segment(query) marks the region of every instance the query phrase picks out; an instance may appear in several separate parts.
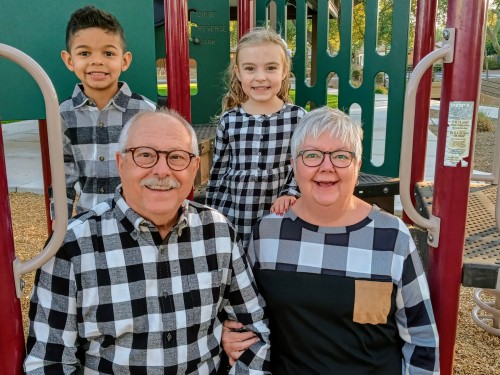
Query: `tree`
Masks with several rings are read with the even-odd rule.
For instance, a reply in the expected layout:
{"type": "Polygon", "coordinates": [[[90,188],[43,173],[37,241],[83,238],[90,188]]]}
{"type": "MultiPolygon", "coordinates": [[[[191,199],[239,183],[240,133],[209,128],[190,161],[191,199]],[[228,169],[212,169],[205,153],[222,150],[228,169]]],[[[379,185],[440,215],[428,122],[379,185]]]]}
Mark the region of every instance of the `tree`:
{"type": "Polygon", "coordinates": [[[490,42],[492,47],[498,55],[500,53],[500,46],[499,39],[498,35],[500,30],[500,0],[494,0],[490,5],[488,20],[486,31],[490,42]],[[490,17],[491,13],[495,16],[490,17]]]}

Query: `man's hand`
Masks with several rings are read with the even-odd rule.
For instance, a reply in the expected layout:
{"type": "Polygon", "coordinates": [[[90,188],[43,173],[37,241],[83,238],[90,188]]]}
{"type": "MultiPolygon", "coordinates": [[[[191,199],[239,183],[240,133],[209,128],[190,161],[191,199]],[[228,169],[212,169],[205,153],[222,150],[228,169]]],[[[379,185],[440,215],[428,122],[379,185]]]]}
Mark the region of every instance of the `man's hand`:
{"type": "Polygon", "coordinates": [[[238,321],[224,320],[221,343],[224,350],[228,356],[230,365],[233,366],[244,351],[260,340],[254,332],[244,330],[244,325],[238,321]]]}
{"type": "Polygon", "coordinates": [[[271,207],[270,212],[281,216],[282,215],[296,202],[297,198],[295,196],[287,195],[283,195],[285,196],[278,197],[271,207]]]}

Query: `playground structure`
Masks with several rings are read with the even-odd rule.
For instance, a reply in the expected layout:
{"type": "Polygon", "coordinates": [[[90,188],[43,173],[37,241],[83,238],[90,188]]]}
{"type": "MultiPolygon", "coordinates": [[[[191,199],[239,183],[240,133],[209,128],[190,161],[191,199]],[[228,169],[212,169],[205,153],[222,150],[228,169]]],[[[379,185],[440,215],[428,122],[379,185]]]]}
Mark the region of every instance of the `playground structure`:
{"type": "MultiPolygon", "coordinates": [[[[238,0],[230,3],[236,6],[240,36],[253,25],[272,25],[279,29],[291,16],[296,20],[297,48],[293,59],[297,105],[311,103],[317,106],[326,104],[327,82],[332,72],[337,75],[339,84],[339,107],[349,112],[353,104],[359,104],[365,133],[362,186],[357,189],[357,194],[372,201],[392,199],[394,194],[401,194],[407,221],[429,230],[416,236],[425,236],[431,247],[424,245],[419,249],[428,265],[427,274],[440,337],[442,374],[452,374],[460,285],[500,290],[500,254],[494,250],[499,236],[493,215],[483,221],[471,240],[470,220],[473,213],[492,212],[491,206],[495,204],[497,177],[490,177],[470,194],[471,167],[481,67],[486,1],[448,0],[447,35],[442,50],[434,52],[435,0],[418,0],[414,52],[414,72],[407,84],[405,78],[409,7],[410,1],[394,1],[393,36],[390,53],[384,56],[376,54],[377,1],[366,1],[365,63],[363,84],[356,89],[351,83],[351,25],[353,2],[344,1],[238,0]],[[433,184],[423,181],[424,163],[431,81],[430,65],[441,57],[444,61],[435,180],[433,184]],[[372,152],[373,139],[374,77],[381,72],[388,74],[390,83],[384,145],[386,158],[377,161],[372,152]],[[339,6],[341,11],[339,28],[342,38],[339,53],[332,57],[326,50],[327,19],[339,16],[339,6]],[[306,84],[307,42],[307,18],[312,24],[311,82],[306,84]],[[467,222],[468,201],[476,200],[487,205],[487,209],[470,211],[467,222]],[[413,204],[430,219],[426,221],[412,208],[413,204]],[[468,256],[469,244],[474,246],[474,256],[468,256]],[[418,201],[412,204],[414,186],[418,201]],[[489,202],[480,196],[487,191],[489,202]],[[446,134],[449,129],[455,130],[457,134],[446,134]]],[[[168,104],[194,123],[199,133],[208,132],[199,143],[205,155],[205,168],[198,181],[201,185],[208,175],[213,128],[207,125],[209,118],[218,112],[221,74],[229,62],[229,21],[231,14],[227,1],[166,0],[164,4],[165,24],[155,28],[146,26],[153,25],[153,3],[130,1],[125,12],[123,3],[94,1],[95,5],[113,12],[123,23],[134,58],[131,69],[124,78],[137,91],[157,100],[155,61],[166,54],[168,87],[168,104]],[[194,97],[189,94],[189,58],[196,60],[198,92],[194,97]],[[188,18],[193,24],[189,39],[188,18]],[[131,37],[131,30],[137,30],[138,34],[131,37]]],[[[0,62],[0,82],[11,83],[0,86],[0,112],[4,120],[40,118],[40,131],[50,143],[43,151],[46,164],[44,178],[56,190],[61,178],[49,172],[58,168],[57,131],[57,117],[42,105],[50,100],[33,95],[33,106],[25,106],[26,99],[14,100],[12,82],[25,85],[29,93],[38,93],[38,89],[24,73],[0,62]]],[[[16,262],[15,271],[2,273],[4,279],[0,317],[5,322],[16,320],[14,330],[4,328],[4,339],[0,346],[0,374],[20,374],[24,343],[13,277],[32,269],[16,262]],[[14,356],[11,348],[17,348],[14,356]]],[[[0,42],[28,51],[49,75],[60,98],[67,96],[76,81],[61,65],[54,64],[62,47],[64,24],[72,11],[82,4],[65,5],[67,15],[51,27],[37,32],[56,33],[53,52],[39,51],[34,45],[43,43],[14,33],[4,40],[3,33],[0,42]]],[[[14,255],[12,236],[2,236],[0,262],[1,269],[12,270],[14,255]]],[[[1,187],[2,233],[12,233],[6,185],[1,187]]],[[[480,299],[482,291],[476,293],[477,304],[492,314],[493,330],[500,330],[499,297],[496,307],[483,304],[480,299]]],[[[26,69],[23,63],[30,60],[26,55],[20,56],[1,45],[0,56],[16,62],[27,70],[34,69],[35,64],[26,69]]],[[[13,20],[1,19],[0,30],[11,22],[20,22],[8,10],[19,6],[12,0],[6,10],[13,20]]],[[[30,21],[51,13],[50,6],[41,1],[39,12],[30,21]]],[[[476,321],[486,329],[492,328],[475,313],[476,321]]],[[[0,180],[5,181],[5,164],[0,162],[0,180]]],[[[55,234],[51,241],[53,250],[58,248],[55,234]]],[[[62,219],[53,224],[65,227],[63,216],[56,216],[62,219]]],[[[4,150],[0,145],[0,160],[4,150]]]]}

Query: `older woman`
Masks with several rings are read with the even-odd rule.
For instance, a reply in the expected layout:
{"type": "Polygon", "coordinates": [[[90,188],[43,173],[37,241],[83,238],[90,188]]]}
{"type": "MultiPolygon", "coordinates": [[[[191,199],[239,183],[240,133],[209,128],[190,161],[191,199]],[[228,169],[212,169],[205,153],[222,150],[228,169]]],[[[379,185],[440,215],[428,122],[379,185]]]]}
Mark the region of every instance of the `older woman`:
{"type": "MultiPolygon", "coordinates": [[[[254,229],[248,252],[259,288],[267,303],[270,322],[272,348],[271,361],[273,374],[439,374],[438,338],[426,280],[417,251],[407,228],[401,220],[353,196],[361,165],[362,128],[339,110],[324,107],[308,113],[300,122],[292,138],[291,148],[295,178],[303,196],[282,216],[271,214],[261,219],[254,229]]],[[[255,342],[251,333],[232,332],[224,336],[224,348],[234,360],[246,345],[255,342]]],[[[226,322],[226,330],[240,328],[238,322],[226,322]]]]}

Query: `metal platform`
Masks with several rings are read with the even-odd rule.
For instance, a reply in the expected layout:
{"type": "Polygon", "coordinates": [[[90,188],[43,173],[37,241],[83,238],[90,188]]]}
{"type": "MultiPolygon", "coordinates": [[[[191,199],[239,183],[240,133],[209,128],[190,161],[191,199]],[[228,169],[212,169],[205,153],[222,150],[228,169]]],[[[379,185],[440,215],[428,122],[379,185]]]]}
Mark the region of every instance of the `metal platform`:
{"type": "Polygon", "coordinates": [[[368,203],[375,204],[387,212],[394,214],[394,196],[399,194],[399,178],[397,178],[368,174],[361,172],[358,179],[359,183],[355,188],[354,194],[368,203]]]}
{"type": "MultiPolygon", "coordinates": [[[[495,217],[495,210],[497,186],[488,184],[471,184],[468,204],[462,275],[462,285],[468,287],[496,289],[497,285],[497,280],[500,276],[500,234],[496,226],[495,217]]],[[[434,186],[432,182],[423,182],[416,185],[416,194],[417,208],[423,216],[428,218],[432,210],[432,201],[434,186]]]]}
{"type": "Polygon", "coordinates": [[[206,184],[209,178],[210,170],[212,165],[213,157],[213,153],[215,146],[215,141],[216,125],[211,125],[205,124],[203,125],[194,125],[193,127],[196,133],[198,141],[198,145],[200,157],[200,167],[197,175],[195,181],[195,193],[196,191],[196,187],[206,184]]]}

